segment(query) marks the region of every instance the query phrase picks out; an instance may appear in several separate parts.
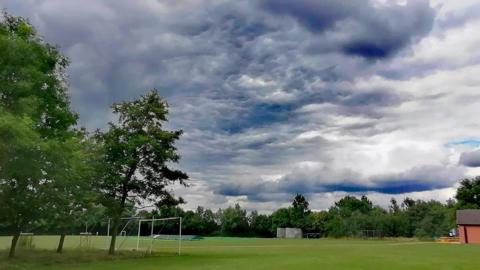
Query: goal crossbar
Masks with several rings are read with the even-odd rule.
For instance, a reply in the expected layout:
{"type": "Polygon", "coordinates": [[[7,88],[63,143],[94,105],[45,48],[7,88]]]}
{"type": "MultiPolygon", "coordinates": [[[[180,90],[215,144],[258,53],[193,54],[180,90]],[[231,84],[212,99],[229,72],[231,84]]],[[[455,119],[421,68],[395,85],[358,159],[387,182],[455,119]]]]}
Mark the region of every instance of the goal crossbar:
{"type": "MultiPolygon", "coordinates": [[[[178,220],[179,220],[179,227],[178,248],[178,255],[181,255],[182,229],[182,217],[170,217],[166,218],[154,218],[148,219],[146,218],[138,219],[138,226],[137,245],[137,249],[138,251],[140,246],[141,230],[141,226],[142,222],[152,222],[151,227],[151,232],[152,242],[153,240],[154,234],[154,230],[155,222],[159,221],[178,220]]],[[[151,246],[150,248],[150,253],[151,251],[151,246]]]]}

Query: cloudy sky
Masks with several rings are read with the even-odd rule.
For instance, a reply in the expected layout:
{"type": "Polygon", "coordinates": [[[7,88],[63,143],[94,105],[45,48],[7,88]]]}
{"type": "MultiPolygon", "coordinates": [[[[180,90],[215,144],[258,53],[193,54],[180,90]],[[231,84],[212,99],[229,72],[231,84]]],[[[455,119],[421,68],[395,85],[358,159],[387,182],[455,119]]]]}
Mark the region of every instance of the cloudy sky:
{"type": "Polygon", "coordinates": [[[58,45],[71,61],[69,72],[73,107],[81,116],[80,123],[91,130],[101,128],[114,119],[109,108],[110,103],[137,97],[151,88],[158,88],[171,106],[170,128],[183,129],[185,133],[178,147],[183,157],[180,165],[192,178],[190,189],[175,188],[176,193],[187,199],[187,209],[200,205],[216,208],[238,203],[251,210],[270,211],[289,202],[294,193],[303,193],[309,198],[313,209],[324,209],[346,194],[367,194],[376,204],[387,205],[389,197],[445,200],[453,196],[458,179],[480,173],[480,0],[411,0],[407,1],[371,0],[344,1],[332,0],[145,0],[141,1],[123,0],[0,0],[0,7],[13,14],[28,17],[45,39],[58,45]]]}

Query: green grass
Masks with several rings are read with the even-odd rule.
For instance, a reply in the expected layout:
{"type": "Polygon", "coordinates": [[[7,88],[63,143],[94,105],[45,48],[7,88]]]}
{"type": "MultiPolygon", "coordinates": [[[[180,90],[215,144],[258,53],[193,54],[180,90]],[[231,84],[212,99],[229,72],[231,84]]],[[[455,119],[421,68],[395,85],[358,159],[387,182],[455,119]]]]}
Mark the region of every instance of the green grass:
{"type": "MultiPolygon", "coordinates": [[[[79,241],[78,237],[69,237],[66,254],[58,255],[48,251],[21,251],[18,258],[9,262],[4,259],[0,259],[0,269],[28,269],[51,270],[69,269],[76,270],[149,270],[166,269],[170,270],[193,269],[229,270],[242,269],[254,270],[259,269],[292,270],[311,269],[345,270],[356,269],[373,270],[420,269],[445,270],[480,269],[480,245],[439,244],[439,243],[404,240],[384,240],[380,241],[319,239],[315,240],[246,239],[230,238],[209,238],[199,241],[183,242],[183,256],[165,256],[168,247],[173,255],[175,245],[170,242],[160,242],[155,244],[155,249],[163,252],[148,256],[141,252],[124,251],[118,256],[113,258],[105,255],[105,251],[76,249],[79,241]]],[[[37,249],[43,248],[54,249],[58,237],[43,237],[35,236],[35,242],[37,249]]],[[[106,244],[106,239],[102,237],[98,237],[93,241],[96,248],[106,244]]],[[[0,246],[5,248],[8,243],[9,239],[5,237],[0,239],[0,246]]],[[[135,238],[127,239],[130,246],[136,245],[135,238]]],[[[0,255],[5,256],[5,252],[0,255]]]]}

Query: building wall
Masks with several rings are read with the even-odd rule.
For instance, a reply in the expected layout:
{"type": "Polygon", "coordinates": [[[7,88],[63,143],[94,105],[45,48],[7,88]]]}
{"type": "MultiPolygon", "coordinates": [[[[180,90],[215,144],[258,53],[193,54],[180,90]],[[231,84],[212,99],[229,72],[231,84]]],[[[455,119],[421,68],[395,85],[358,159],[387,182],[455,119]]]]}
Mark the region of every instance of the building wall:
{"type": "Polygon", "coordinates": [[[302,238],[303,236],[302,230],[298,228],[286,228],[285,233],[285,237],[288,238],[302,238]]]}
{"type": "Polygon", "coordinates": [[[302,230],[298,228],[277,228],[277,238],[302,238],[303,236],[302,230]]]}
{"type": "Polygon", "coordinates": [[[480,243],[480,225],[459,225],[459,232],[460,242],[463,243],[480,243]]]}

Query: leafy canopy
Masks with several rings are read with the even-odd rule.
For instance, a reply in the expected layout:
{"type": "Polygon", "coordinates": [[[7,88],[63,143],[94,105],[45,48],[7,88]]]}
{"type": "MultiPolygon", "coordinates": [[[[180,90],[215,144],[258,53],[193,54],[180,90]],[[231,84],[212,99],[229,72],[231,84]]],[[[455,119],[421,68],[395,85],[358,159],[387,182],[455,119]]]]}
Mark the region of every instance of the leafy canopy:
{"type": "Polygon", "coordinates": [[[188,177],[185,173],[179,170],[171,169],[166,165],[171,162],[178,162],[180,158],[174,145],[183,131],[168,131],[163,129],[163,124],[167,119],[168,107],[166,103],[154,89],[137,100],[113,105],[113,112],[119,116],[118,123],[109,123],[109,129],[105,133],[97,132],[96,138],[103,146],[103,175],[98,183],[102,194],[102,202],[116,215],[120,215],[126,202],[141,203],[145,200],[157,201],[162,200],[171,200],[172,196],[166,189],[167,185],[177,181],[183,185],[188,177]]]}

